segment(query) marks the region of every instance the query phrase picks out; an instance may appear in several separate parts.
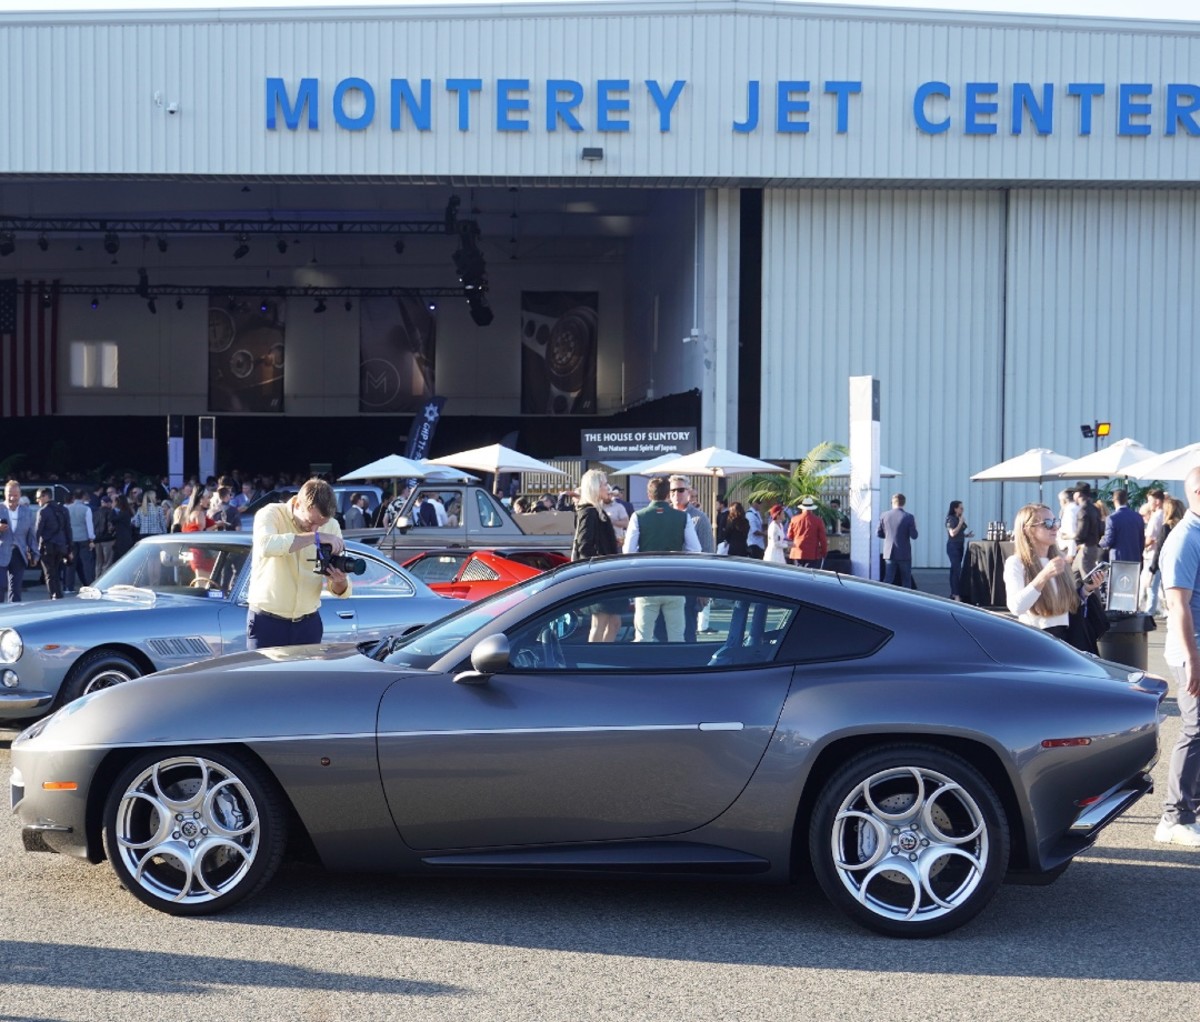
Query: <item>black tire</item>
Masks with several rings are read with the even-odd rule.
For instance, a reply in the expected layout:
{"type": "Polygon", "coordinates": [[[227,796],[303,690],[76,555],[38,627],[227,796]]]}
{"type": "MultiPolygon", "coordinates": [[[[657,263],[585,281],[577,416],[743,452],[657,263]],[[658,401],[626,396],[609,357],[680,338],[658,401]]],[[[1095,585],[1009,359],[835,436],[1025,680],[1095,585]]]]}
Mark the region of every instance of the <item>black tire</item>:
{"type": "Polygon", "coordinates": [[[103,819],[103,837],[106,854],[122,885],[143,903],[171,915],[188,916],[216,914],[254,895],[271,879],[281,862],[288,837],[283,797],[272,777],[252,759],[227,750],[201,748],[151,751],[135,759],[118,775],[106,800],[103,819]]]}
{"type": "Polygon", "coordinates": [[[75,663],[60,690],[60,706],[87,693],[116,685],[142,676],[145,672],[135,661],[125,654],[110,650],[98,649],[85,654],[75,663]]]}
{"type": "Polygon", "coordinates": [[[1010,832],[1005,813],[993,789],[979,772],[961,757],[930,746],[901,744],[885,746],[854,756],[827,782],[815,805],[809,833],[809,850],[816,879],[831,902],[863,926],[892,937],[926,937],[946,933],[966,923],[986,906],[1004,878],[1010,851],[1010,832]]]}

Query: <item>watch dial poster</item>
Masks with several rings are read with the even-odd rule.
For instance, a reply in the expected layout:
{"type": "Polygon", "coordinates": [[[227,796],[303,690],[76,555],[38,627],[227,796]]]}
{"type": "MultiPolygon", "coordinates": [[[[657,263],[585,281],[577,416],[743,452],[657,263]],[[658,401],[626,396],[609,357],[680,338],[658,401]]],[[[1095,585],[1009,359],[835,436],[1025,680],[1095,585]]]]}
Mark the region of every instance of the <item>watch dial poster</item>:
{"type": "Polygon", "coordinates": [[[277,296],[256,298],[243,295],[232,296],[212,290],[209,297],[208,320],[209,368],[208,409],[215,412],[282,412],[284,400],[284,376],[286,300],[277,296]]]}
{"type": "Polygon", "coordinates": [[[405,297],[367,299],[360,303],[360,412],[412,413],[421,410],[433,395],[436,333],[436,317],[424,299],[405,297]]]}
{"type": "Polygon", "coordinates": [[[522,375],[522,414],[593,414],[596,410],[596,380],[598,321],[598,292],[521,292],[522,375]]]}

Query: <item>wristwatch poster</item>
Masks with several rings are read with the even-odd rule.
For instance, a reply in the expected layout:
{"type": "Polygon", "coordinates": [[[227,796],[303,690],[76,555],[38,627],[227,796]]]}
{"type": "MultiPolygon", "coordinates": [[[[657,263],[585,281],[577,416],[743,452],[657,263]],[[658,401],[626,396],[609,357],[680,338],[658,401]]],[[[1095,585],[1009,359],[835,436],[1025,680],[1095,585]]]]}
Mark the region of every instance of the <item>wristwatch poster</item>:
{"type": "Polygon", "coordinates": [[[596,408],[596,371],[598,328],[598,294],[575,292],[523,292],[521,324],[522,344],[522,412],[528,414],[567,415],[595,413],[596,408]]]}

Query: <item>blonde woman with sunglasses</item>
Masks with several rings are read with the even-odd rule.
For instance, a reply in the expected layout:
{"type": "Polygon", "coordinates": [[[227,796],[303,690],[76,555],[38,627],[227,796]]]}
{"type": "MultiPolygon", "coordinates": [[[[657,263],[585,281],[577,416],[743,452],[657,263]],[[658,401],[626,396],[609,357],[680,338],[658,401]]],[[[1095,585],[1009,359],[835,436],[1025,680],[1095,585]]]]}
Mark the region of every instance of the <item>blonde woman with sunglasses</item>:
{"type": "MultiPolygon", "coordinates": [[[[1081,608],[1081,595],[1070,562],[1056,547],[1057,534],[1061,523],[1044,504],[1027,504],[1018,511],[1014,524],[1015,553],[1006,560],[1004,572],[1008,609],[1024,623],[1038,628],[1071,642],[1070,616],[1081,608]]],[[[1102,583],[1102,572],[1096,572],[1085,581],[1082,594],[1084,598],[1102,583]]]]}

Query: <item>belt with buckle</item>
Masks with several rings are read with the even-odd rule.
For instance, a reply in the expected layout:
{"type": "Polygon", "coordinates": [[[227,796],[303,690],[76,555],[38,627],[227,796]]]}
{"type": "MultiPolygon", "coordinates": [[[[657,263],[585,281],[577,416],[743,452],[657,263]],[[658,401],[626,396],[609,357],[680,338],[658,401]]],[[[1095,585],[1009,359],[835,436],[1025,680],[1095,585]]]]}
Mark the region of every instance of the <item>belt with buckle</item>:
{"type": "Polygon", "coordinates": [[[254,613],[272,619],[288,623],[298,623],[308,619],[317,614],[319,612],[315,611],[298,617],[292,618],[286,617],[262,610],[255,610],[254,613]]]}

